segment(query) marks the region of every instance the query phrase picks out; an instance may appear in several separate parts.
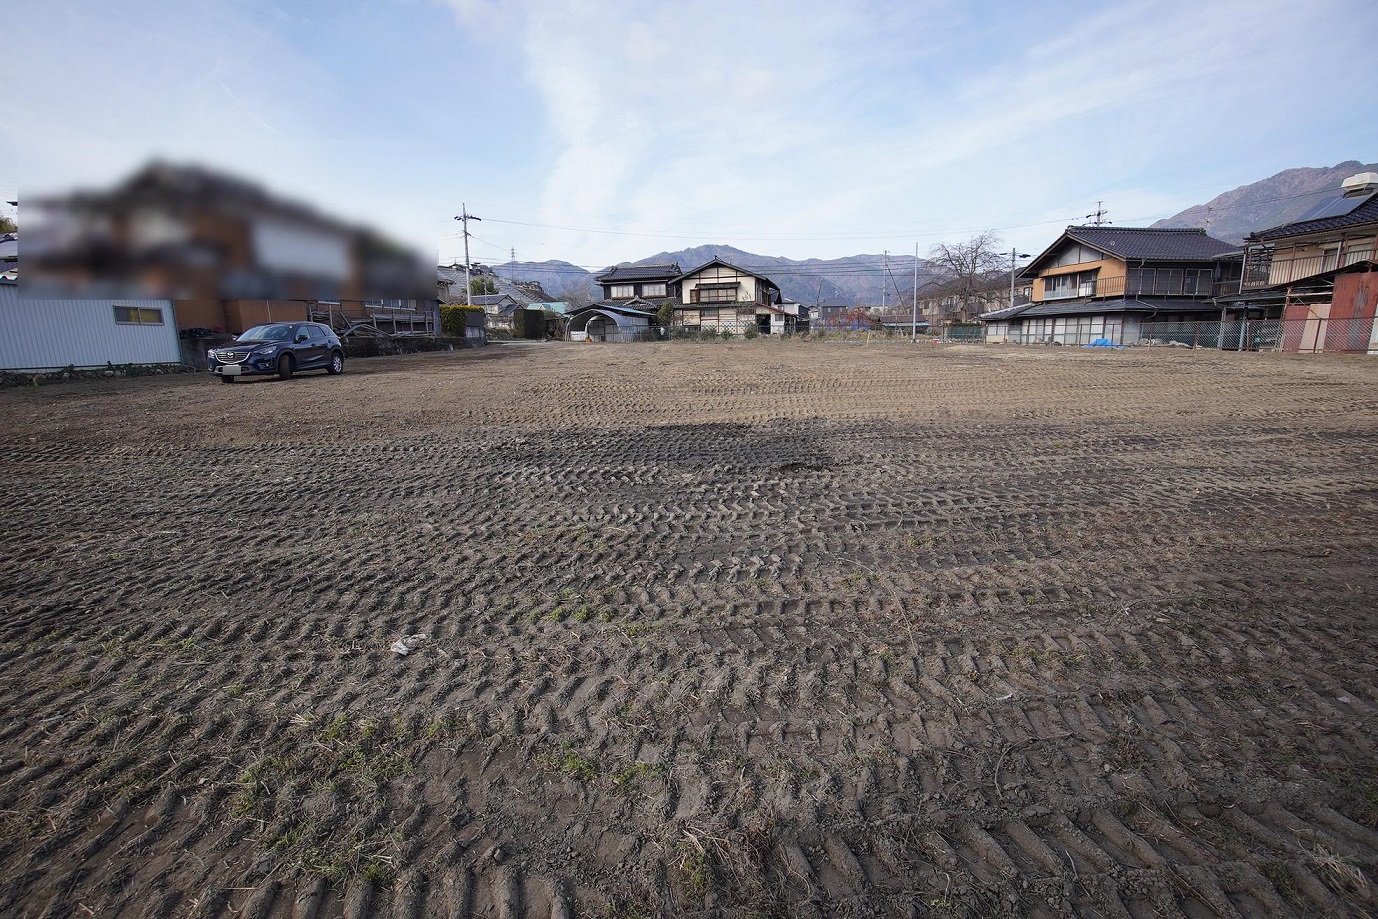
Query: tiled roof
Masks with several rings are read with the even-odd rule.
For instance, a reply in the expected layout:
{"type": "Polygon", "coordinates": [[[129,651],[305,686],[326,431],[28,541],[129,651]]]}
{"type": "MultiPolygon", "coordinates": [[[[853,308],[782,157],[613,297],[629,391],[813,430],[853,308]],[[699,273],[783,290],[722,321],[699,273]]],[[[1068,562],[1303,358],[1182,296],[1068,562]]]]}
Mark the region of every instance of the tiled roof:
{"type": "Polygon", "coordinates": [[[675,263],[669,264],[616,266],[597,276],[595,280],[600,283],[606,283],[626,281],[657,280],[669,280],[679,275],[680,271],[679,265],[675,263]]]}
{"type": "Polygon", "coordinates": [[[1095,226],[1073,226],[1066,229],[1066,236],[1121,258],[1163,261],[1210,261],[1219,255],[1238,249],[1236,245],[1208,236],[1203,229],[1179,228],[1138,228],[1095,226]]]}
{"type": "Polygon", "coordinates": [[[521,305],[528,305],[539,302],[545,302],[551,300],[550,295],[544,291],[538,283],[532,282],[515,282],[494,274],[491,278],[500,294],[508,296],[521,305]]]}
{"type": "Polygon", "coordinates": [[[714,265],[719,265],[756,278],[769,284],[778,289],[778,285],[767,277],[751,270],[730,263],[716,257],[678,276],[675,280],[681,281],[714,265]]]}
{"type": "Polygon", "coordinates": [[[982,321],[995,321],[1007,319],[1020,314],[1029,308],[1029,304],[1023,304],[1010,307],[1006,307],[980,314],[977,318],[982,321]]]}
{"type": "Polygon", "coordinates": [[[1357,226],[1378,223],[1378,194],[1374,194],[1369,199],[1347,215],[1323,218],[1286,224],[1256,232],[1250,238],[1251,240],[1264,241],[1294,236],[1306,235],[1357,226]]]}
{"type": "MultiPolygon", "coordinates": [[[[536,282],[514,282],[491,273],[474,271],[473,277],[484,277],[497,288],[498,294],[476,295],[473,299],[474,304],[490,305],[499,302],[503,296],[523,305],[539,302],[551,302],[551,297],[536,282]]],[[[446,286],[448,296],[453,300],[460,301],[464,300],[465,278],[464,269],[440,265],[437,269],[437,280],[446,286]]]]}
{"type": "Polygon", "coordinates": [[[506,294],[492,294],[488,295],[472,295],[472,304],[476,306],[492,306],[501,304],[505,302],[515,302],[515,300],[506,294]]]}

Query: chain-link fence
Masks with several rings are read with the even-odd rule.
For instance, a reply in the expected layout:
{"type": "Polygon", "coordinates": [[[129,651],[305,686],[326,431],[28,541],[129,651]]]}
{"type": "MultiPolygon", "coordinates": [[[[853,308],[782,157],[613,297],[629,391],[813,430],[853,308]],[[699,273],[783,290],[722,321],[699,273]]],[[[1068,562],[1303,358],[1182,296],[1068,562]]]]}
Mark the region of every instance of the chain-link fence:
{"type": "MultiPolygon", "coordinates": [[[[957,325],[919,332],[919,341],[988,342],[1099,347],[1165,347],[1247,351],[1284,351],[1302,353],[1378,353],[1378,331],[1372,318],[1236,319],[1218,320],[1136,321],[1132,318],[1096,321],[1087,317],[1073,317],[1068,320],[1041,320],[1039,325],[1007,328],[1007,324],[957,325]]],[[[601,326],[570,335],[571,340],[597,342],[693,342],[791,339],[818,342],[861,343],[908,342],[912,338],[909,329],[877,328],[860,325],[768,326],[747,320],[698,325],[601,326]]]]}
{"type": "Polygon", "coordinates": [[[1333,318],[1317,316],[1295,319],[1251,319],[1150,321],[1116,317],[1074,317],[1042,318],[1021,323],[989,323],[985,340],[995,342],[1102,347],[1167,347],[1246,351],[1378,353],[1378,339],[1373,318],[1333,318]]]}
{"type": "Polygon", "coordinates": [[[1234,319],[1206,322],[1144,322],[1139,325],[1137,339],[1128,343],[1143,346],[1171,346],[1246,351],[1283,351],[1301,353],[1378,353],[1373,318],[1333,318],[1313,316],[1299,319],[1234,319]]]}
{"type": "MultiPolygon", "coordinates": [[[[861,323],[764,324],[743,319],[696,325],[630,325],[616,326],[609,322],[588,325],[584,330],[569,332],[569,340],[579,342],[625,342],[650,341],[691,342],[795,339],[803,341],[864,343],[910,341],[913,331],[906,327],[869,326],[861,323]]],[[[979,342],[984,339],[983,330],[979,325],[955,325],[939,330],[917,329],[917,338],[922,341],[979,342]]]]}

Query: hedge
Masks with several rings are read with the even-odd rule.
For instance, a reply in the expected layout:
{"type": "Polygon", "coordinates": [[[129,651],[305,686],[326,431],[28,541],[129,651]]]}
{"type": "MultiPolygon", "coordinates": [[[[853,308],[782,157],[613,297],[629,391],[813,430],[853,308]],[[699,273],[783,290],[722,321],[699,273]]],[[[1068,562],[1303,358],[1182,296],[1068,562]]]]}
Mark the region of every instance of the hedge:
{"type": "Polygon", "coordinates": [[[440,309],[441,315],[441,329],[447,335],[462,338],[467,335],[467,313],[483,313],[483,308],[479,306],[470,306],[463,304],[456,305],[442,305],[440,309]]]}

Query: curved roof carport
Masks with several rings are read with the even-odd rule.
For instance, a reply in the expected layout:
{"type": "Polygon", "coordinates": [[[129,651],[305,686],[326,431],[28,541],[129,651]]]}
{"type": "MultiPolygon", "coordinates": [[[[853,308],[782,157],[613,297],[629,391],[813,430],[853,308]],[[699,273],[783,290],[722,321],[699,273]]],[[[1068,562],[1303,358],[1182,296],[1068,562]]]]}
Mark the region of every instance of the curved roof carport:
{"type": "Polygon", "coordinates": [[[598,304],[570,313],[567,326],[570,341],[634,341],[647,339],[649,333],[649,327],[652,316],[649,312],[604,304],[598,304]]]}

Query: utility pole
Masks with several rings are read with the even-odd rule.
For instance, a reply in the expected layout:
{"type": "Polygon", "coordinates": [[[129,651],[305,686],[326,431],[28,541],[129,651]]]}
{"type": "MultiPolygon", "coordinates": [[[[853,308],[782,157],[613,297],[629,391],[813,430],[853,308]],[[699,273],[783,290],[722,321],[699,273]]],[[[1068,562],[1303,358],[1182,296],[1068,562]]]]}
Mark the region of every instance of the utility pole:
{"type": "Polygon", "coordinates": [[[886,309],[886,285],[889,278],[888,271],[888,249],[883,250],[883,261],[882,268],[883,272],[882,283],[882,294],[881,315],[884,316],[886,309]]]}
{"type": "Polygon", "coordinates": [[[916,241],[915,248],[915,257],[913,269],[913,299],[911,317],[911,343],[917,343],[917,319],[918,313],[917,300],[918,286],[917,281],[919,257],[919,247],[916,241]]]}
{"type": "Polygon", "coordinates": [[[1015,290],[1016,262],[1017,259],[1032,257],[1028,254],[1018,253],[1016,249],[1012,249],[1010,254],[1011,256],[1011,270],[1010,299],[1009,304],[1010,308],[1014,308],[1015,290]]]}
{"type": "Polygon", "coordinates": [[[1110,223],[1110,221],[1104,219],[1108,213],[1103,207],[1103,202],[1098,200],[1097,205],[1097,209],[1091,214],[1086,215],[1086,219],[1091,219],[1094,226],[1100,226],[1104,223],[1110,223]]]}
{"type": "Polygon", "coordinates": [[[470,235],[467,226],[469,220],[481,222],[481,218],[468,214],[467,205],[462,203],[462,214],[453,218],[462,222],[463,228],[465,259],[466,305],[472,306],[472,294],[470,261],[468,240],[470,235]]]}

